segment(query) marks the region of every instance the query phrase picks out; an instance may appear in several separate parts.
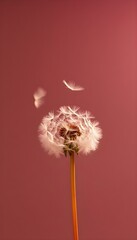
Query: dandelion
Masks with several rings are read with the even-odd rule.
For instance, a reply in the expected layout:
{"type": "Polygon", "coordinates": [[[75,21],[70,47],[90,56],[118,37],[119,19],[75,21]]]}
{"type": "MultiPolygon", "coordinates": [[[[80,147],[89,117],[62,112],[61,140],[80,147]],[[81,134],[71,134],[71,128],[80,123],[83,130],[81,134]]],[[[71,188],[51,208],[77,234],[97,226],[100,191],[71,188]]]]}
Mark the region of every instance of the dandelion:
{"type": "Polygon", "coordinates": [[[101,130],[98,125],[100,124],[96,121],[92,121],[90,120],[95,118],[88,112],[87,111],[83,113],[79,111],[79,107],[74,107],[64,106],[59,108],[59,110],[56,115],[54,113],[50,113],[46,116],[43,119],[41,125],[40,123],[39,131],[39,135],[40,141],[43,147],[50,154],[54,154],[58,158],[61,154],[65,154],[67,157],[67,154],[71,155],[72,152],[78,153],[82,152],[83,154],[87,154],[91,151],[95,151],[97,149],[99,141],[102,136],[102,134],[101,130]]]}
{"type": "Polygon", "coordinates": [[[78,224],[77,213],[76,194],[75,171],[75,167],[74,154],[78,154],[80,153],[87,154],[97,149],[99,142],[102,136],[102,132],[97,121],[95,121],[93,116],[87,111],[81,113],[78,107],[62,106],[58,111],[55,115],[52,111],[46,116],[43,119],[39,127],[39,138],[43,148],[50,154],[54,154],[57,158],[58,157],[63,154],[66,156],[70,155],[70,161],[71,183],[72,207],[73,224],[74,236],[74,240],[78,240],[78,224]]]}

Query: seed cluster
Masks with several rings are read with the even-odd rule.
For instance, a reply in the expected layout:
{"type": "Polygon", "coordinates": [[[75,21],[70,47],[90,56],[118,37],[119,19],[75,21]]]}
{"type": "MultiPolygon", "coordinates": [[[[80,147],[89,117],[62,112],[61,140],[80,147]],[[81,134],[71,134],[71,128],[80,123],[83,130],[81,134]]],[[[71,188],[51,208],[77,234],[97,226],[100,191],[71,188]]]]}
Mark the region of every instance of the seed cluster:
{"type": "Polygon", "coordinates": [[[64,148],[63,148],[65,156],[67,156],[67,154],[68,152],[70,156],[73,153],[71,152],[76,152],[78,154],[79,149],[77,144],[74,144],[74,142],[70,142],[76,140],[77,137],[81,135],[81,133],[78,127],[74,125],[70,124],[72,125],[69,125],[68,130],[64,127],[61,128],[59,132],[60,136],[64,138],[64,148]]]}

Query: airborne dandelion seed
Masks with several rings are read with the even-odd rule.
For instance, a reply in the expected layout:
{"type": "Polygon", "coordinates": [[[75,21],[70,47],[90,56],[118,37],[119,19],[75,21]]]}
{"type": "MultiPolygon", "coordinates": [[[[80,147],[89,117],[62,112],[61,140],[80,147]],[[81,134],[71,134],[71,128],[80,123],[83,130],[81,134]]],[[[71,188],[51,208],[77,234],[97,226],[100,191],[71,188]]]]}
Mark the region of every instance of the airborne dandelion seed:
{"type": "Polygon", "coordinates": [[[63,81],[64,85],[69,89],[73,91],[80,91],[84,90],[84,88],[80,86],[78,86],[73,82],[66,82],[64,79],[63,81]]]}
{"type": "Polygon", "coordinates": [[[34,104],[36,108],[39,108],[42,104],[43,106],[44,101],[44,97],[45,97],[47,93],[46,92],[43,88],[38,88],[36,92],[33,94],[34,100],[34,104]]]}

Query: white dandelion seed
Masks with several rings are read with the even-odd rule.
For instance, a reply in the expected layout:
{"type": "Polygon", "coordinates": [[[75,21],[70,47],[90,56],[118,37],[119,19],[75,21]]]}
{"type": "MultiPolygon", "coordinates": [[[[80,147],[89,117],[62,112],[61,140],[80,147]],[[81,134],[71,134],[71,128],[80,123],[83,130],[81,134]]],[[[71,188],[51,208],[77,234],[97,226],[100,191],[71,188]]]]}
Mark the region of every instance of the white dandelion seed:
{"type": "Polygon", "coordinates": [[[71,82],[66,82],[64,79],[63,82],[67,88],[73,91],[80,91],[84,90],[84,88],[80,86],[75,85],[75,83],[71,82]]]}
{"type": "Polygon", "coordinates": [[[34,100],[34,104],[36,108],[40,108],[39,107],[44,104],[44,97],[45,97],[47,93],[46,92],[43,88],[38,88],[36,92],[33,94],[34,100]]]}
{"type": "Polygon", "coordinates": [[[43,148],[50,154],[53,154],[58,157],[62,154],[68,155],[67,154],[67,153],[71,154],[73,152],[78,153],[82,152],[83,154],[87,154],[91,151],[95,151],[98,147],[99,141],[102,137],[102,131],[100,127],[99,128],[99,123],[95,121],[91,121],[91,117],[92,118],[90,113],[86,111],[81,113],[77,107],[63,106],[64,107],[60,107],[59,111],[55,114],[51,113],[44,117],[39,127],[39,138],[43,148]]]}

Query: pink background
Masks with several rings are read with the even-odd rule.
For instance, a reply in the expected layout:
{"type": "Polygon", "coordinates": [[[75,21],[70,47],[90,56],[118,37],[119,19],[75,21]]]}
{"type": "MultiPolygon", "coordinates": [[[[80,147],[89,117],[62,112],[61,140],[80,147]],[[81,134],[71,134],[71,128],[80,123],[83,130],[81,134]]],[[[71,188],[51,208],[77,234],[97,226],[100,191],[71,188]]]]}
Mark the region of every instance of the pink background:
{"type": "Polygon", "coordinates": [[[77,196],[80,240],[137,240],[137,153],[136,149],[137,135],[137,114],[136,105],[137,97],[136,93],[137,83],[137,0],[99,0],[95,1],[49,0],[18,0],[0,0],[0,24],[1,74],[0,78],[1,110],[1,131],[0,190],[0,240],[73,240],[71,206],[69,160],[63,156],[59,159],[47,155],[40,146],[37,135],[38,126],[45,114],[52,110],[56,110],[62,105],[73,105],[80,106],[81,110],[89,110],[100,123],[103,130],[103,138],[97,151],[87,156],[80,155],[76,159],[77,196]],[[40,86],[47,90],[47,94],[44,105],[37,110],[33,105],[33,92],[40,86]],[[72,80],[86,88],[84,92],[72,92],[65,88],[62,82],[63,79],[72,80]]]}

